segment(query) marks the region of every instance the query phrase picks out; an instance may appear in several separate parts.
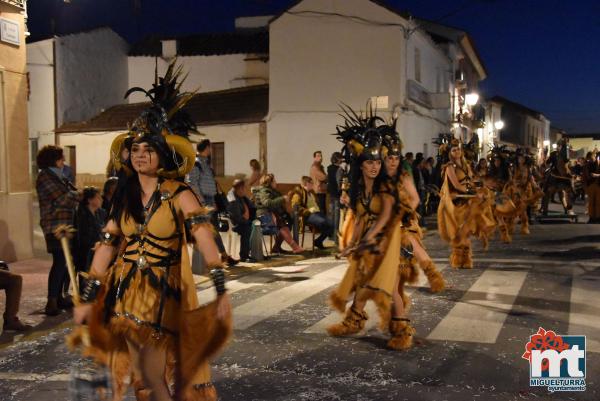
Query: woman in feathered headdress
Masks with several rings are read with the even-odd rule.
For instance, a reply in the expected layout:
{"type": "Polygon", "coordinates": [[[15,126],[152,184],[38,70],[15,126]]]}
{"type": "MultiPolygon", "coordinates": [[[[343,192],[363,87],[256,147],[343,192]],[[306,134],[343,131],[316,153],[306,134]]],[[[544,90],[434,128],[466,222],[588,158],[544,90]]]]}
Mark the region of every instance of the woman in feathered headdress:
{"type": "Polygon", "coordinates": [[[529,219],[527,211],[529,207],[535,206],[539,200],[543,197],[543,193],[536,183],[532,170],[533,160],[527,149],[523,148],[518,148],[514,155],[512,179],[513,181],[508,193],[515,206],[516,210],[515,214],[509,218],[507,223],[509,232],[512,236],[514,229],[516,217],[519,219],[521,226],[521,234],[526,235],[530,234],[529,227],[529,219]]]}
{"type": "MultiPolygon", "coordinates": [[[[156,79],[151,91],[133,87],[126,93],[143,90],[152,102],[133,123],[129,132],[116,138],[111,148],[111,157],[116,168],[125,172],[119,180],[120,191],[111,211],[109,221],[104,230],[102,242],[97,247],[90,271],[81,288],[82,304],[75,309],[74,317],[77,323],[88,322],[91,343],[83,352],[110,366],[112,371],[114,400],[118,400],[125,392],[125,381],[131,373],[137,400],[216,400],[216,392],[211,383],[207,359],[223,345],[231,330],[229,300],[224,287],[224,276],[209,217],[189,187],[181,181],[194,165],[195,155],[193,147],[186,137],[194,125],[182,108],[192,97],[193,93],[179,93],[181,67],[176,68],[173,61],[164,78],[156,79]],[[200,309],[185,244],[189,240],[194,241],[210,267],[218,296],[216,301],[200,309]],[[121,158],[124,143],[131,155],[124,164],[121,158]],[[109,265],[116,256],[116,263],[109,265]]],[[[83,340],[80,331],[71,338],[71,345],[83,340]]]]}
{"type": "Polygon", "coordinates": [[[471,242],[470,237],[474,235],[479,237],[486,246],[488,238],[495,228],[495,223],[492,218],[491,206],[493,199],[490,195],[489,191],[481,187],[480,182],[477,181],[469,163],[464,158],[460,141],[452,137],[444,140],[439,147],[447,161],[442,168],[443,183],[440,192],[440,202],[437,215],[438,229],[441,238],[450,243],[452,249],[450,257],[450,265],[454,268],[473,268],[471,242]]]}
{"type": "Polygon", "coordinates": [[[509,221],[516,216],[517,210],[511,198],[512,188],[512,175],[510,167],[510,152],[505,145],[500,146],[496,145],[490,150],[488,155],[489,163],[489,168],[487,176],[485,178],[485,184],[489,189],[495,193],[495,202],[493,208],[494,215],[498,225],[501,241],[505,243],[510,243],[512,239],[511,233],[509,227],[509,221]]]}
{"type": "Polygon", "coordinates": [[[401,223],[395,213],[395,188],[389,185],[382,170],[382,135],[385,128],[385,122],[371,113],[366,117],[360,117],[348,108],[344,116],[347,124],[338,127],[338,137],[344,144],[343,153],[351,165],[350,172],[350,190],[349,203],[352,213],[349,221],[353,222],[351,227],[346,226],[351,238],[341,243],[346,247],[341,251],[341,256],[347,256],[350,264],[341,283],[330,296],[332,307],[346,314],[342,321],[327,328],[328,333],[333,336],[341,336],[356,333],[362,330],[368,317],[364,309],[367,300],[372,299],[377,306],[381,319],[381,329],[389,329],[392,337],[388,343],[388,347],[399,350],[409,348],[415,331],[409,323],[404,302],[398,291],[398,261],[400,257],[400,249],[401,223]],[[353,302],[346,311],[346,303],[353,293],[353,302]]]}
{"type": "MultiPolygon", "coordinates": [[[[409,283],[416,283],[418,276],[417,263],[424,272],[429,282],[431,291],[435,293],[444,289],[445,283],[443,277],[426,251],[422,242],[423,234],[419,222],[419,214],[415,211],[420,201],[412,176],[402,168],[402,143],[398,133],[395,129],[394,121],[384,133],[382,150],[386,175],[392,187],[396,188],[396,212],[400,217],[402,222],[401,243],[401,254],[399,268],[399,293],[404,295],[404,284],[409,283]]],[[[409,296],[403,295],[407,300],[409,296]]]]}

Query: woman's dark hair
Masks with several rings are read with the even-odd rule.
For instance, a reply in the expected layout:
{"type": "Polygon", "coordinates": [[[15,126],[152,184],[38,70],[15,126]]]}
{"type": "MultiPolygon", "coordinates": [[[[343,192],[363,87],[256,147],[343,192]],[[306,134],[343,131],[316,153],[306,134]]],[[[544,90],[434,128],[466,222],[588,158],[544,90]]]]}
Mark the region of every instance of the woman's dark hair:
{"type": "MultiPolygon", "coordinates": [[[[361,167],[362,163],[366,159],[358,158],[353,160],[350,169],[350,191],[349,195],[350,199],[350,208],[354,211],[356,211],[356,207],[359,199],[364,189],[364,185],[361,167]]],[[[382,162],[382,167],[377,177],[375,178],[373,186],[373,194],[378,193],[382,182],[385,178],[385,169],[382,162]]]]}
{"type": "Polygon", "coordinates": [[[271,173],[267,173],[269,174],[266,174],[261,177],[259,182],[261,186],[270,188],[271,187],[273,182],[275,179],[274,175],[271,173]]]}
{"type": "Polygon", "coordinates": [[[85,187],[83,191],[83,195],[81,200],[80,203],[81,206],[88,206],[90,200],[97,196],[100,192],[98,188],[92,186],[90,187],[85,187]]]}
{"type": "Polygon", "coordinates": [[[343,158],[342,154],[339,152],[333,152],[330,159],[331,164],[335,164],[340,163],[342,162],[343,158]]]}
{"type": "Polygon", "coordinates": [[[60,160],[64,157],[63,149],[61,147],[53,145],[46,145],[39,151],[36,157],[36,162],[39,169],[54,167],[56,166],[56,162],[60,160]]]}
{"type": "Polygon", "coordinates": [[[204,139],[197,144],[197,151],[200,152],[204,151],[205,149],[209,147],[211,143],[209,139],[204,139]]]}
{"type": "Polygon", "coordinates": [[[117,187],[118,183],[118,177],[111,177],[107,179],[107,180],[104,184],[102,192],[102,195],[106,198],[107,194],[112,191],[112,196],[114,196],[114,189],[117,187]]]}
{"type": "MultiPolygon", "coordinates": [[[[122,217],[126,219],[132,217],[137,224],[144,224],[144,207],[141,198],[142,193],[138,175],[134,168],[130,157],[126,162],[128,168],[134,173],[129,176],[123,168],[117,173],[118,183],[112,202],[112,209],[109,218],[114,220],[120,226],[122,217]]],[[[164,163],[164,158],[160,156],[161,152],[157,151],[156,154],[159,155],[159,168],[165,168],[164,163]]],[[[143,139],[138,143],[145,142],[156,149],[156,145],[143,139]]],[[[128,145],[128,149],[131,151],[132,144],[128,145]]],[[[166,160],[171,160],[171,157],[166,160]]]]}
{"type": "Polygon", "coordinates": [[[508,162],[504,158],[494,157],[488,168],[490,176],[505,181],[510,178],[508,162]],[[496,167],[495,163],[495,159],[499,159],[501,162],[499,167],[496,167]]]}
{"type": "Polygon", "coordinates": [[[251,159],[249,164],[253,170],[259,171],[261,170],[261,166],[258,160],[256,159],[251,159]]]}

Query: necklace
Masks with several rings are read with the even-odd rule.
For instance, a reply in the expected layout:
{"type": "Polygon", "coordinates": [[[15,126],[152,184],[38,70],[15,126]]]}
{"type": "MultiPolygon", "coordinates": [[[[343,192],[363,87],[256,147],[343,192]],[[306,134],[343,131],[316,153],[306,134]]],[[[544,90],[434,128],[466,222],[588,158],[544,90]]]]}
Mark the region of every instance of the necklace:
{"type": "Polygon", "coordinates": [[[143,224],[138,224],[139,243],[137,264],[140,269],[142,269],[146,267],[148,263],[145,254],[145,250],[144,246],[145,242],[144,234],[146,234],[147,226],[152,216],[157,209],[154,205],[160,191],[160,182],[159,182],[155,191],[152,195],[147,205],[143,206],[144,216],[144,220],[143,224]]]}

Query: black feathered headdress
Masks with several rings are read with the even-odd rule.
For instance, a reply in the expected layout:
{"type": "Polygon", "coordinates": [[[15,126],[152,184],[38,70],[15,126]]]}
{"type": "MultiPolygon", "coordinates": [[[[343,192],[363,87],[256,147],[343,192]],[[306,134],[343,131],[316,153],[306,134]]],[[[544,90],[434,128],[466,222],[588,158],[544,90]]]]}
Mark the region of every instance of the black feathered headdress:
{"type": "Polygon", "coordinates": [[[195,150],[187,138],[190,131],[195,131],[195,125],[183,108],[196,93],[190,92],[179,92],[185,77],[179,79],[182,74],[182,66],[176,67],[176,59],[169,65],[164,77],[159,77],[155,70],[155,81],[150,90],[137,87],[130,88],[125,94],[125,99],[133,92],[143,92],[150,100],[150,104],[130,126],[129,132],[118,136],[113,142],[111,149],[111,158],[116,168],[126,168],[120,156],[124,146],[128,147],[135,142],[147,142],[155,148],[161,159],[162,164],[157,175],[167,178],[175,178],[185,176],[193,167],[195,160],[195,150]]]}

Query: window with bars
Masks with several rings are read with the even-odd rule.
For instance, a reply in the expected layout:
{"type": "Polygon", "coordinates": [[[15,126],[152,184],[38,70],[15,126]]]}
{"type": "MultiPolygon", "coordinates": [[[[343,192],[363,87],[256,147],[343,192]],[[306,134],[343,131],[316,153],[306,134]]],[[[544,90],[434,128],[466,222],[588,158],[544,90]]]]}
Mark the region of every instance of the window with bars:
{"type": "Polygon", "coordinates": [[[211,142],[211,159],[212,167],[214,171],[215,175],[220,177],[225,175],[225,165],[224,142],[211,142]]]}

